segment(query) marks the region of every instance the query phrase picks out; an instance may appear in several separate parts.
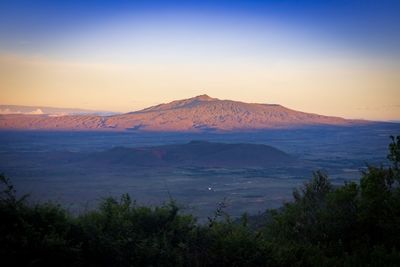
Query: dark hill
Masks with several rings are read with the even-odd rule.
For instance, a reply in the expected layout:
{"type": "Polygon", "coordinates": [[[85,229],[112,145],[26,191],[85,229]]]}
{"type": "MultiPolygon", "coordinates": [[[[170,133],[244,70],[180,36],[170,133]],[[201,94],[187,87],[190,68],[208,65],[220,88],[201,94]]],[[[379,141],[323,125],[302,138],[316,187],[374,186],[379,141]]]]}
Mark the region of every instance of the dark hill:
{"type": "Polygon", "coordinates": [[[119,164],[135,166],[196,166],[219,167],[258,167],[275,166],[281,164],[285,164],[294,162],[294,158],[282,151],[267,145],[257,144],[236,144],[218,143],[203,141],[192,141],[186,144],[180,144],[134,148],[118,147],[105,151],[91,154],[88,159],[91,163],[100,164],[119,164]]]}

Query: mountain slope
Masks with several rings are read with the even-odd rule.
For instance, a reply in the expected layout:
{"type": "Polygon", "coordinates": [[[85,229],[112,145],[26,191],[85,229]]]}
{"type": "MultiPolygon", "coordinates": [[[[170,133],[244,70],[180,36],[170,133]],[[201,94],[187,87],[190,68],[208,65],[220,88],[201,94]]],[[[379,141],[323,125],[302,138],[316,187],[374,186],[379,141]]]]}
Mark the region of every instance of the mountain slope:
{"type": "Polygon", "coordinates": [[[42,115],[0,115],[0,129],[31,129],[94,130],[124,130],[147,131],[206,131],[215,130],[220,131],[249,130],[296,127],[311,125],[348,125],[361,123],[361,121],[346,120],[346,119],[301,112],[289,109],[280,105],[270,104],[257,104],[212,98],[206,95],[202,95],[190,99],[180,100],[147,108],[139,111],[124,114],[109,116],[81,115],[53,117],[42,115]]]}

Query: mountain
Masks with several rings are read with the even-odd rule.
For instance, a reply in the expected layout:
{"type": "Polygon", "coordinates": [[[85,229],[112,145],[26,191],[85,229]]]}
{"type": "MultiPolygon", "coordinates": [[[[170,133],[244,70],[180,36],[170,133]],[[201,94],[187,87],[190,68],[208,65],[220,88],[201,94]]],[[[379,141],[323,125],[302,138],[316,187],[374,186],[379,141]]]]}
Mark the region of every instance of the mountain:
{"type": "Polygon", "coordinates": [[[174,101],[166,104],[162,104],[133,112],[108,116],[88,115],[71,115],[54,117],[43,115],[24,115],[20,114],[0,115],[0,129],[75,130],[119,130],[148,131],[187,131],[191,132],[206,131],[231,131],[256,130],[274,128],[285,128],[315,125],[349,125],[366,123],[362,121],[348,120],[341,118],[295,111],[277,104],[265,104],[247,103],[229,100],[222,100],[205,95],[201,95],[192,98],[174,101]]]}
{"type": "Polygon", "coordinates": [[[45,115],[54,116],[77,115],[97,115],[102,116],[115,115],[119,113],[107,111],[89,110],[85,109],[65,108],[46,107],[42,106],[32,106],[10,105],[0,105],[0,114],[3,115],[17,114],[28,115],[45,115]]]}
{"type": "Polygon", "coordinates": [[[219,143],[203,141],[192,141],[186,144],[178,144],[136,148],[118,147],[105,151],[92,153],[85,159],[80,159],[80,163],[105,166],[112,164],[131,166],[190,166],[213,167],[261,167],[276,166],[280,164],[289,164],[295,162],[294,158],[282,151],[267,145],[241,143],[237,144],[219,143]]]}

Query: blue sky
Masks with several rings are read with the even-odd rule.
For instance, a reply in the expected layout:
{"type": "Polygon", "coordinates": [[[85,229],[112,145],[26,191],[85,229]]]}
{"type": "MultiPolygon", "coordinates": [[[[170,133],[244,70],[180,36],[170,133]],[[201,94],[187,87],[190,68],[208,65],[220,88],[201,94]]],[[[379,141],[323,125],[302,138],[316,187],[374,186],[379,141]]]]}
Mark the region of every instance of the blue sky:
{"type": "Polygon", "coordinates": [[[392,57],[400,55],[400,1],[392,0],[332,0],[314,1],[309,0],[231,1],[102,1],[83,1],[69,0],[50,1],[38,0],[34,1],[2,0],[0,4],[0,32],[1,36],[0,49],[4,51],[35,53],[43,53],[50,50],[56,41],[66,35],[72,35],[98,24],[124,16],[145,21],[149,17],[154,24],[174,21],[182,26],[187,22],[202,25],[206,24],[211,29],[216,24],[223,22],[232,23],[232,27],[237,27],[233,21],[238,20],[245,24],[250,20],[248,27],[253,27],[259,34],[263,35],[263,21],[277,21],[290,27],[298,27],[304,31],[308,31],[332,43],[336,43],[349,49],[354,49],[375,55],[392,57]]]}
{"type": "MultiPolygon", "coordinates": [[[[41,52],[49,46],[56,45],[56,40],[78,32],[94,24],[100,24],[105,21],[115,19],[120,16],[128,16],[142,20],[151,18],[155,24],[171,20],[183,24],[191,14],[201,15],[198,24],[208,24],[209,30],[212,30],[213,25],[234,20],[238,23],[247,23],[252,20],[260,26],[274,20],[286,25],[293,25],[316,34],[330,42],[335,42],[339,45],[383,56],[399,55],[400,39],[400,1],[392,0],[322,0],[318,0],[232,1],[101,1],[83,1],[69,0],[48,1],[38,0],[34,1],[2,0],[0,4],[0,17],[1,49],[7,51],[41,52]]],[[[261,26],[258,34],[263,34],[261,26]]]]}

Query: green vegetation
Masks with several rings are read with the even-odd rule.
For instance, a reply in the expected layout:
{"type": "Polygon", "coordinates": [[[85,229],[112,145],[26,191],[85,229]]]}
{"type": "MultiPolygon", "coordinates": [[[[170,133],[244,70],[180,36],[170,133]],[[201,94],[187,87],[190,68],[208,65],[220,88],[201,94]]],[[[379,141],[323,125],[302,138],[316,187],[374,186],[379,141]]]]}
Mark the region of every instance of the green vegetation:
{"type": "Polygon", "coordinates": [[[61,207],[52,203],[40,204],[30,204],[26,196],[17,197],[14,187],[6,177],[0,176],[3,188],[0,197],[0,260],[2,266],[400,266],[400,177],[399,173],[400,151],[400,137],[392,139],[389,149],[390,166],[369,167],[362,175],[359,183],[350,182],[334,187],[324,173],[316,172],[311,180],[293,193],[293,201],[276,210],[267,211],[267,216],[260,217],[256,223],[248,223],[255,220],[244,215],[240,221],[233,221],[220,207],[207,224],[200,224],[190,215],[183,214],[173,200],[159,207],[146,207],[138,205],[125,194],[118,200],[111,198],[105,199],[96,210],[77,216],[72,216],[61,207]]]}

